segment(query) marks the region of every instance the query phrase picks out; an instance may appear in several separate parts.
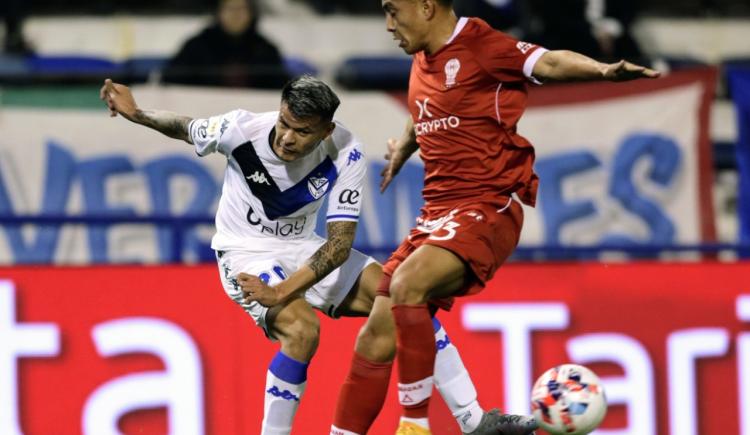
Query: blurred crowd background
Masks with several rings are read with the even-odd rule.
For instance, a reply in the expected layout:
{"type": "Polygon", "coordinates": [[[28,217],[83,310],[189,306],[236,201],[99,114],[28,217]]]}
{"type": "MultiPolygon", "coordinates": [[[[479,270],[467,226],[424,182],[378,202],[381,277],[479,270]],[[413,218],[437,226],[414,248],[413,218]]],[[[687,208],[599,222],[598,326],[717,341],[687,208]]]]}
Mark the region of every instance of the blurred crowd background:
{"type": "MultiPolygon", "coordinates": [[[[134,0],[130,2],[73,0],[3,0],[0,65],[0,117],[4,108],[42,107],[99,108],[95,90],[105,76],[124,83],[170,89],[173,85],[207,90],[276,90],[291,76],[306,73],[317,75],[345,92],[404,92],[411,61],[387,35],[379,1],[343,0],[134,0]]],[[[715,242],[729,244],[745,243],[740,206],[742,157],[737,145],[742,125],[729,84],[727,70],[750,67],[750,3],[746,0],[662,0],[649,2],[636,0],[454,0],[458,15],[481,17],[496,28],[551,49],[569,48],[606,62],[624,58],[668,72],[713,67],[718,71],[718,80],[710,110],[711,165],[713,169],[713,197],[717,236],[715,242]]],[[[14,214],[37,214],[41,211],[29,200],[16,200],[14,214]]],[[[194,113],[194,108],[185,106],[183,112],[194,113]]]]}
{"type": "MultiPolygon", "coordinates": [[[[110,1],[5,0],[0,8],[4,24],[3,39],[2,80],[6,82],[43,79],[44,65],[32,64],[33,77],[19,77],[13,73],[27,73],[18,62],[18,57],[73,56],[98,58],[115,62],[131,61],[132,80],[144,80],[143,72],[163,72],[158,78],[166,82],[189,82],[193,84],[276,88],[289,74],[304,71],[338,75],[342,85],[353,87],[401,87],[404,81],[384,79],[375,83],[364,84],[345,74],[346,60],[377,55],[392,56],[400,52],[385,36],[379,1],[263,0],[110,1]],[[216,71],[218,65],[225,65],[224,71],[216,71]]],[[[537,0],[456,0],[453,5],[459,15],[481,17],[496,28],[510,33],[520,39],[540,44],[552,49],[567,48],[607,62],[623,58],[667,68],[741,61],[750,55],[747,40],[750,5],[746,0],[661,0],[656,2],[616,0],[567,0],[552,2],[537,0]]],[[[82,60],[78,65],[55,64],[56,72],[85,73],[87,68],[82,60]]],[[[105,67],[91,63],[89,70],[105,67]]]]}

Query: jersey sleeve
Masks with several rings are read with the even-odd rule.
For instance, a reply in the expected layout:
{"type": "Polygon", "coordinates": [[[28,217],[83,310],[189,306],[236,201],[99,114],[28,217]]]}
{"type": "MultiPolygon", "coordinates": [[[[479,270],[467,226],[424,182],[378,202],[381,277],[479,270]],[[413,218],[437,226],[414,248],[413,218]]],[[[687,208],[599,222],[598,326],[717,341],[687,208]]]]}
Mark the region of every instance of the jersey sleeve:
{"type": "Polygon", "coordinates": [[[363,196],[363,188],[367,165],[362,149],[362,145],[353,140],[347,147],[341,150],[335,162],[339,176],[330,193],[327,214],[327,222],[338,221],[358,222],[363,196]]]}
{"type": "Polygon", "coordinates": [[[236,110],[224,114],[218,115],[203,119],[196,118],[191,121],[188,128],[191,140],[195,147],[196,154],[202,157],[217,151],[223,154],[227,155],[228,151],[228,145],[231,141],[233,136],[237,134],[237,128],[238,118],[240,114],[240,110],[236,110]]]}
{"type": "Polygon", "coordinates": [[[531,43],[516,40],[503,32],[489,30],[477,40],[483,42],[475,47],[478,61],[486,71],[501,82],[507,82],[529,80],[537,84],[542,84],[533,75],[534,66],[541,56],[549,50],[531,43]]]}

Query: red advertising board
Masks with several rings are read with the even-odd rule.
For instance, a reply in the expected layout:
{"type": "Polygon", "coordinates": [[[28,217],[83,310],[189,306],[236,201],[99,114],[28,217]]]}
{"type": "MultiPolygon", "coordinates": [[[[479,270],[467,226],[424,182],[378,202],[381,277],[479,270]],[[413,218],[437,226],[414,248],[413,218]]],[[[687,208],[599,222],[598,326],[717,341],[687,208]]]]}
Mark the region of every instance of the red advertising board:
{"type": "MultiPolygon", "coordinates": [[[[66,268],[34,267],[0,269],[0,434],[164,434],[252,434],[259,433],[266,366],[277,349],[223,293],[214,266],[66,268]]],[[[599,434],[668,435],[750,435],[750,263],[630,264],[508,265],[482,294],[459,302],[452,312],[439,315],[476,383],[482,405],[517,410],[526,407],[532,379],[553,365],[573,361],[591,367],[603,378],[612,405],[599,434]]],[[[338,389],[348,368],[353,342],[362,319],[323,320],[320,350],[311,365],[308,384],[295,424],[294,434],[328,434],[338,389]]],[[[430,414],[435,435],[460,433],[444,404],[434,399],[430,414]]],[[[399,413],[392,393],[372,434],[392,434],[399,413]]]]}

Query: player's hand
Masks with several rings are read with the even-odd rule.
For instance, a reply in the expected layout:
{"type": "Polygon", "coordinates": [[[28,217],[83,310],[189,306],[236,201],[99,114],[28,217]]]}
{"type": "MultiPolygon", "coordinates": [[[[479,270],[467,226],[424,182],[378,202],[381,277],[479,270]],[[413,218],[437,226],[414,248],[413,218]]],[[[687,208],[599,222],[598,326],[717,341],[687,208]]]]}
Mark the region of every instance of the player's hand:
{"type": "Polygon", "coordinates": [[[606,65],[606,67],[603,71],[603,75],[606,80],[618,82],[638,79],[643,78],[658,78],[661,74],[660,72],[643,66],[633,64],[624,60],[622,60],[616,63],[606,65]]]}
{"type": "Polygon", "coordinates": [[[110,79],[106,79],[100,91],[100,99],[106,103],[110,112],[110,117],[115,117],[118,113],[127,119],[132,121],[136,114],[138,108],[130,90],[127,86],[121,84],[115,83],[110,79]]]}
{"type": "Polygon", "coordinates": [[[281,301],[275,289],[264,282],[257,276],[242,272],[235,278],[240,285],[241,289],[244,294],[244,302],[249,303],[255,301],[266,307],[271,307],[281,302],[281,301]]]}
{"type": "Polygon", "coordinates": [[[380,185],[380,193],[384,192],[393,179],[398,173],[401,168],[409,157],[409,155],[404,151],[404,147],[399,145],[397,140],[393,139],[389,139],[387,143],[387,154],[384,156],[388,163],[381,173],[382,179],[380,185]]]}

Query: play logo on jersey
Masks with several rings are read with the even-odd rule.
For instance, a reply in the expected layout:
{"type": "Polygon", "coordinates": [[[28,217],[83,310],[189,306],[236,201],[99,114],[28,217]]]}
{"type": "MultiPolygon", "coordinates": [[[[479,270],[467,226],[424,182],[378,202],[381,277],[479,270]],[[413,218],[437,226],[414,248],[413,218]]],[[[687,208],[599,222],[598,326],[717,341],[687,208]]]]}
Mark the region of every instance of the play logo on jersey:
{"type": "Polygon", "coordinates": [[[323,196],[326,192],[329,181],[326,177],[310,177],[308,181],[308,190],[310,193],[316,200],[323,196]]]}

